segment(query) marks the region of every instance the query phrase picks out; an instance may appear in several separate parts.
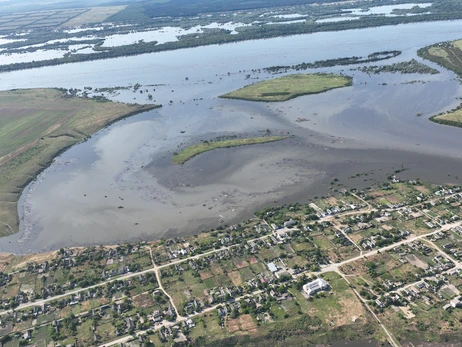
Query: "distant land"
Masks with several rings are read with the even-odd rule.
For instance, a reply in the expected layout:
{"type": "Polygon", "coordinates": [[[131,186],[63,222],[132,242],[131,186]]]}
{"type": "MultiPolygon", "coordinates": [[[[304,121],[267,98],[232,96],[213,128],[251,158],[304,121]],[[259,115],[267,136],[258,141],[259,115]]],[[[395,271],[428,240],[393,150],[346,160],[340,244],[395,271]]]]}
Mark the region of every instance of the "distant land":
{"type": "Polygon", "coordinates": [[[280,0],[266,1],[239,1],[221,0],[212,2],[201,0],[186,1],[182,0],[133,2],[121,0],[108,3],[103,6],[95,6],[85,2],[76,7],[74,3],[64,1],[54,4],[42,4],[41,11],[34,12],[31,1],[29,12],[17,9],[18,13],[14,11],[13,3],[9,1],[0,5],[11,10],[0,12],[0,32],[7,42],[0,42],[0,57],[8,52],[14,55],[39,51],[52,52],[38,59],[6,59],[0,66],[0,72],[135,55],[209,45],[295,35],[421,22],[462,19],[462,5],[459,1],[443,0],[431,3],[419,1],[401,1],[394,5],[411,4],[415,6],[404,9],[390,9],[390,13],[374,13],[370,8],[379,8],[385,4],[381,0],[340,2],[327,0],[323,1],[280,0]],[[116,44],[104,44],[115,35],[145,34],[153,31],[177,29],[178,35],[164,41],[143,38],[116,44]],[[17,33],[22,35],[18,41],[17,33]]]}

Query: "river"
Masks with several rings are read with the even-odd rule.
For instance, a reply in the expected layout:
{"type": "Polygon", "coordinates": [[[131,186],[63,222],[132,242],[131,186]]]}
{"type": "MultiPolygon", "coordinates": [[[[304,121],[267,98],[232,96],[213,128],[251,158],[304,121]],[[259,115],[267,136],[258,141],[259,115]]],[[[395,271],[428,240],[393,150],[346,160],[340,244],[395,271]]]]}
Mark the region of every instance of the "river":
{"type": "Polygon", "coordinates": [[[329,183],[334,176],[347,185],[362,186],[379,181],[398,168],[407,168],[402,177],[427,179],[433,182],[459,182],[458,174],[462,168],[459,149],[462,144],[462,129],[446,127],[428,121],[429,116],[459,104],[460,86],[454,74],[427,62],[442,72],[437,75],[415,75],[383,74],[369,76],[348,67],[315,70],[321,72],[341,72],[354,77],[353,86],[316,95],[302,97],[283,103],[270,104],[218,99],[218,95],[272,76],[267,73],[249,71],[275,65],[288,65],[349,56],[364,56],[377,51],[402,49],[403,55],[380,63],[385,64],[416,58],[416,49],[436,42],[460,38],[461,21],[448,21],[313,34],[212,46],[5,73],[0,75],[0,89],[47,87],[81,88],[88,86],[95,88],[141,84],[149,92],[122,91],[112,99],[127,102],[146,102],[148,93],[165,107],[126,119],[102,130],[86,142],[75,146],[62,155],[24,191],[19,206],[21,233],[0,240],[1,250],[21,253],[42,251],[67,246],[114,243],[140,239],[154,239],[196,233],[221,224],[229,224],[251,216],[254,210],[267,204],[292,200],[305,201],[308,197],[329,192],[329,183]],[[278,143],[219,150],[206,153],[180,166],[170,165],[171,155],[182,145],[227,134],[259,134],[267,129],[275,133],[291,134],[295,137],[278,143]],[[372,172],[367,178],[348,178],[362,172],[372,172]]]}

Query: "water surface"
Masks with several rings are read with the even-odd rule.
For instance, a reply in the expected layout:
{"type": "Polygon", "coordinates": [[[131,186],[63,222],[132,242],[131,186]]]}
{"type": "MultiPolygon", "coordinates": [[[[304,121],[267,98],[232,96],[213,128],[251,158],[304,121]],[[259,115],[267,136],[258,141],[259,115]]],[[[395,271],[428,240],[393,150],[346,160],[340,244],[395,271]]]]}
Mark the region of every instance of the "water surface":
{"type": "Polygon", "coordinates": [[[329,193],[329,181],[336,177],[346,184],[363,186],[385,178],[397,168],[406,167],[405,175],[437,182],[457,181],[462,165],[459,148],[462,144],[461,129],[441,126],[428,121],[430,115],[453,107],[459,103],[460,85],[453,74],[429,63],[441,71],[439,75],[411,75],[385,74],[369,76],[348,67],[324,69],[316,71],[345,73],[354,77],[354,86],[315,95],[302,97],[283,103],[258,103],[219,99],[218,95],[273,76],[258,70],[271,65],[287,65],[348,56],[364,56],[377,51],[400,49],[404,54],[382,64],[417,58],[416,49],[435,42],[459,38],[462,21],[424,23],[306,35],[212,46],[6,73],[0,75],[1,88],[61,87],[70,88],[124,86],[141,83],[143,92],[122,89],[113,99],[130,102],[147,102],[148,92],[163,108],[126,119],[103,130],[86,142],[72,148],[61,156],[25,190],[20,202],[21,234],[0,240],[2,250],[24,252],[50,249],[63,246],[108,243],[190,234],[250,217],[256,208],[292,199],[302,201],[312,196],[329,193]],[[171,155],[184,145],[223,135],[260,135],[268,129],[274,134],[289,134],[295,137],[277,143],[218,150],[201,155],[180,166],[170,165],[171,155]],[[364,178],[353,180],[347,177],[366,171],[373,172],[364,183],[364,178]]]}

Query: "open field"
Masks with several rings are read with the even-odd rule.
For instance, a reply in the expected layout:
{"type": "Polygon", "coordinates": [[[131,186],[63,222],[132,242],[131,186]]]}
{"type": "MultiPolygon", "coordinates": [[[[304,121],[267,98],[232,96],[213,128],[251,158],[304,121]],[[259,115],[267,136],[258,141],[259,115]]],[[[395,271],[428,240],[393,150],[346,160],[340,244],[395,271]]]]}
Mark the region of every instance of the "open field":
{"type": "Polygon", "coordinates": [[[90,11],[86,8],[82,8],[78,9],[70,9],[58,10],[40,11],[15,14],[7,14],[0,17],[0,30],[19,29],[31,29],[45,27],[56,27],[70,20],[75,17],[80,18],[85,12],[90,11]]]}
{"type": "Polygon", "coordinates": [[[184,149],[180,152],[176,154],[172,157],[172,163],[177,164],[184,164],[188,160],[197,155],[205,152],[220,148],[225,148],[265,143],[283,140],[288,137],[284,136],[267,136],[269,137],[247,138],[215,141],[211,142],[203,142],[199,144],[192,145],[184,149]]]}
{"type": "Polygon", "coordinates": [[[84,139],[115,120],[156,107],[152,105],[145,106],[106,102],[67,96],[62,91],[54,89],[31,89],[8,91],[0,93],[0,220],[1,226],[0,235],[10,234],[16,231],[18,226],[17,207],[17,202],[22,189],[61,151],[84,139]]]}
{"type": "Polygon", "coordinates": [[[333,89],[352,85],[352,78],[347,76],[341,76],[333,74],[296,74],[260,82],[247,86],[233,92],[221,96],[222,98],[239,99],[254,101],[284,101],[304,95],[320,93],[333,89]]]}
{"type": "Polygon", "coordinates": [[[61,27],[72,27],[84,25],[94,23],[99,23],[104,21],[111,16],[123,10],[127,6],[108,6],[106,7],[98,7],[92,8],[86,12],[79,15],[62,24],[61,27]]]}

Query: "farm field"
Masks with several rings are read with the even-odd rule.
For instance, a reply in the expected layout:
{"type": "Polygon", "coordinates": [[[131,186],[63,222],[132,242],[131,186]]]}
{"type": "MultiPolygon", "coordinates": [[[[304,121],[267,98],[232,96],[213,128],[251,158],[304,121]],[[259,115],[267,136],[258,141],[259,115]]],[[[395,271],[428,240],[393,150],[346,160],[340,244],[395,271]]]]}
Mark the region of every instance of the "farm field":
{"type": "Polygon", "coordinates": [[[74,27],[94,23],[99,23],[105,21],[109,17],[116,14],[124,9],[127,6],[108,6],[106,7],[98,7],[92,8],[75,17],[72,18],[61,25],[61,27],[74,27]]]}
{"type": "Polygon", "coordinates": [[[59,89],[31,89],[0,92],[0,221],[2,225],[0,235],[6,235],[17,231],[18,222],[17,211],[17,201],[22,190],[60,151],[84,139],[108,124],[120,118],[151,109],[157,106],[130,105],[119,103],[105,102],[69,96],[59,89]]]}
{"type": "Polygon", "coordinates": [[[55,27],[60,25],[77,16],[80,17],[80,15],[88,11],[88,8],[82,8],[78,9],[56,10],[31,12],[16,14],[6,14],[2,16],[0,14],[0,30],[23,29],[32,29],[44,27],[55,27]]]}
{"type": "Polygon", "coordinates": [[[299,96],[311,94],[321,93],[332,89],[344,87],[352,85],[352,78],[347,76],[341,76],[333,74],[296,74],[260,82],[242,88],[227,94],[221,96],[222,98],[239,99],[253,101],[285,101],[299,96]]]}

